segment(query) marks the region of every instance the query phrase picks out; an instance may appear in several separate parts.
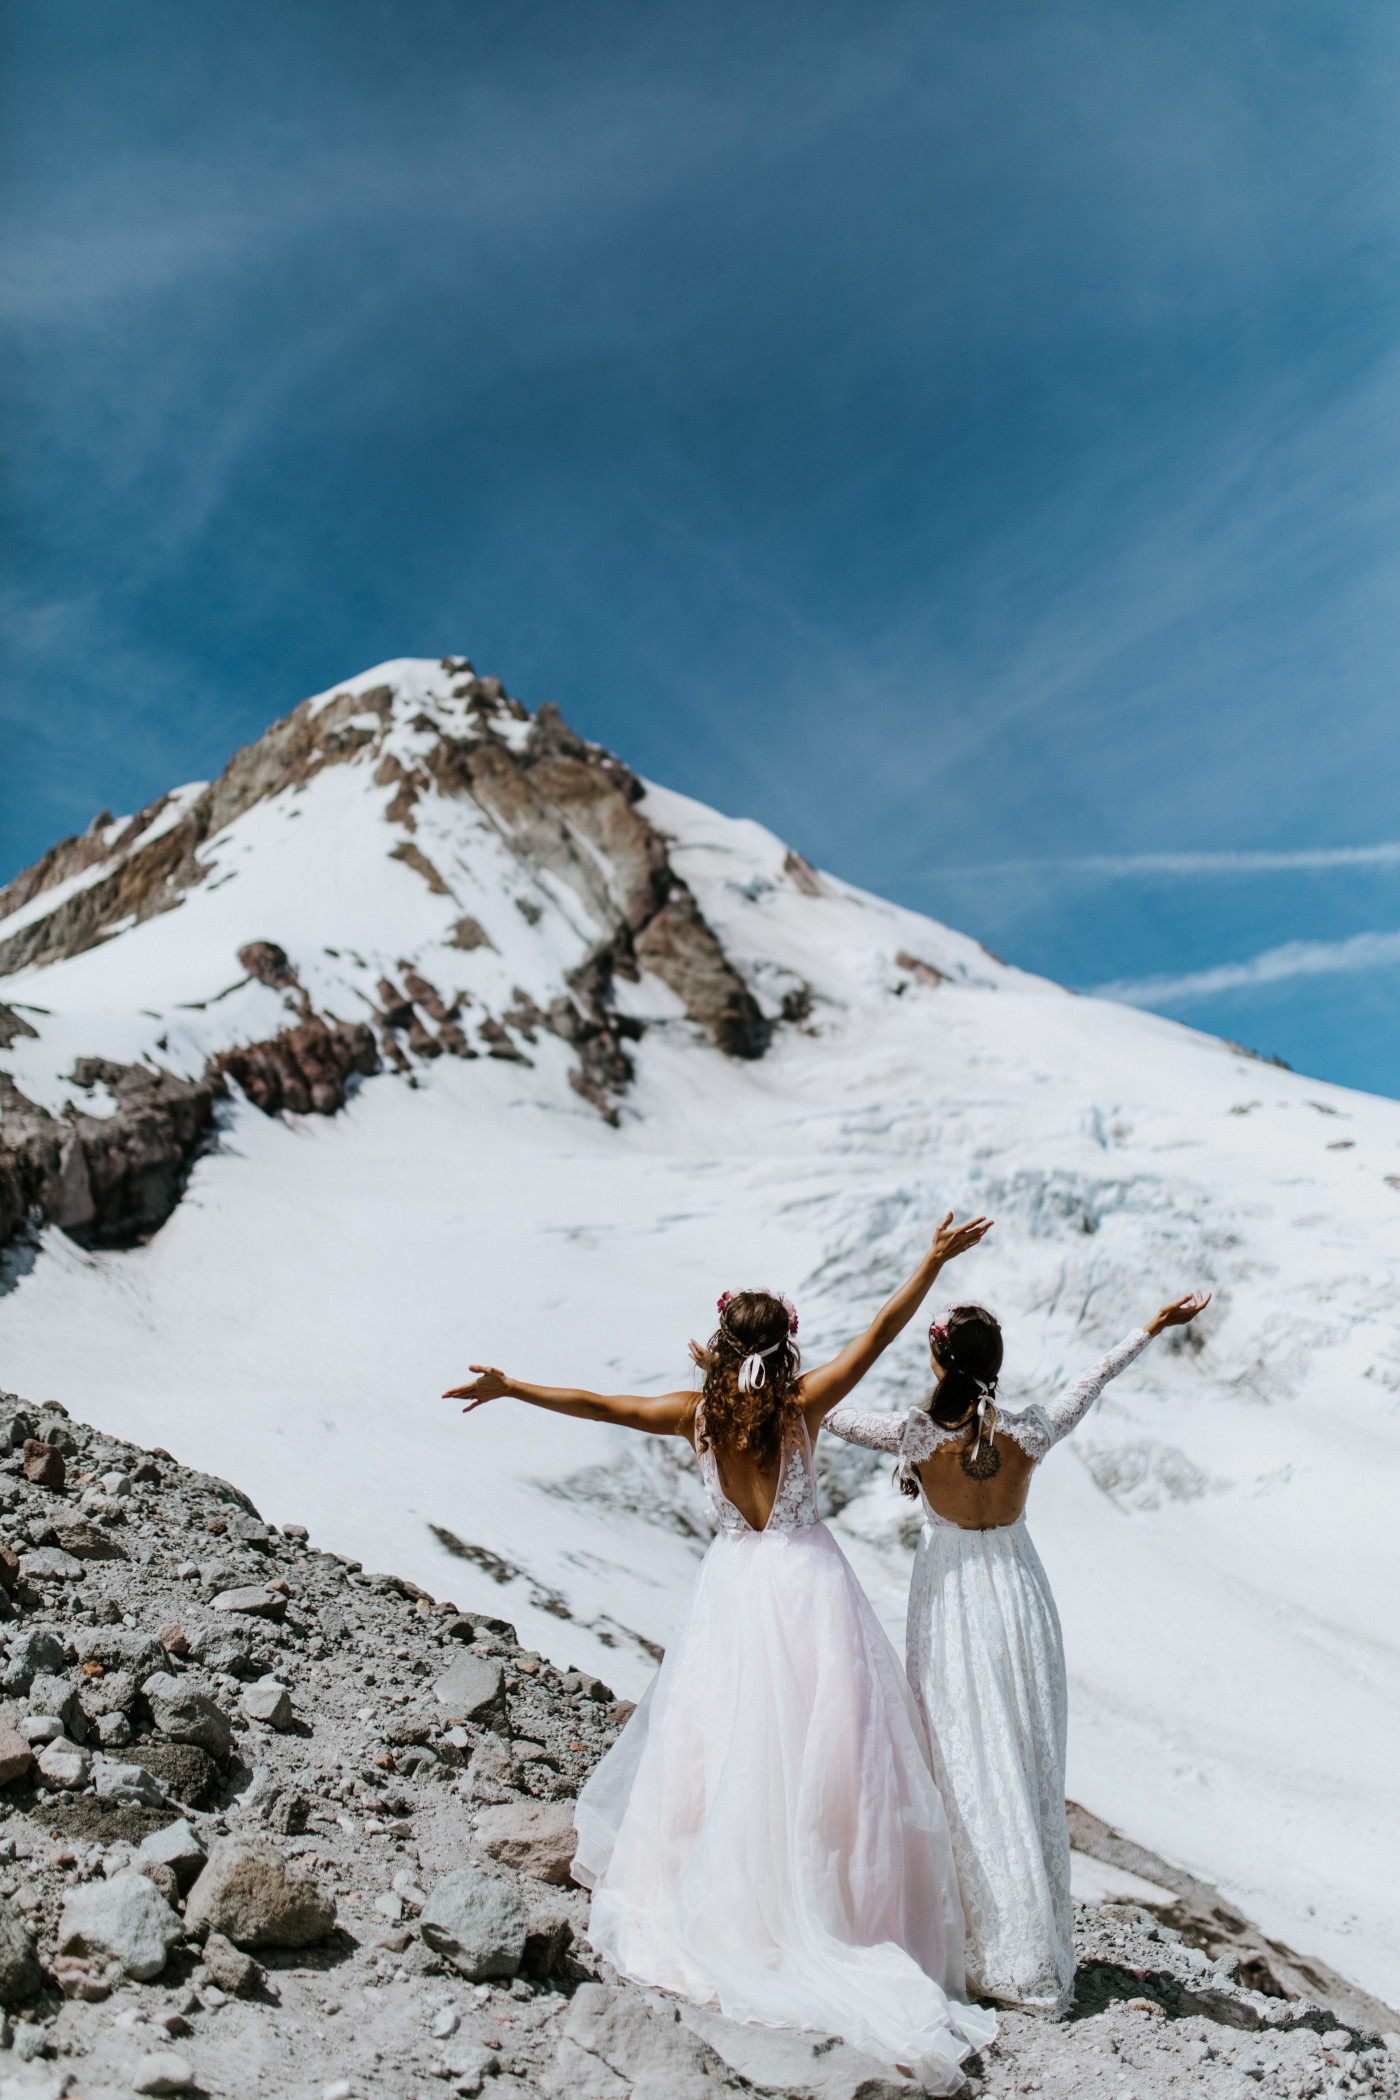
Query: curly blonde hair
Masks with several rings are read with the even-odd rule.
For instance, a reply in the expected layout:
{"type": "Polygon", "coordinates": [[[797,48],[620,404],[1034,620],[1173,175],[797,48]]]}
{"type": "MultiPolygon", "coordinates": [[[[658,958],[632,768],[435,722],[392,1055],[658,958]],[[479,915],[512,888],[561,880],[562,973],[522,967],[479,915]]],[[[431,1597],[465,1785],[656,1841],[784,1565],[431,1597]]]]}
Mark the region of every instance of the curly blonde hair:
{"type": "Polygon", "coordinates": [[[781,1299],[765,1291],[743,1291],[732,1296],[724,1306],[718,1326],[702,1355],[704,1422],[698,1441],[702,1449],[715,1443],[724,1449],[751,1452],[762,1464],[776,1458],[797,1422],[801,1353],[789,1330],[789,1310],[781,1299]],[[743,1362],[754,1352],[765,1352],[765,1382],[751,1391],[741,1389],[738,1376],[743,1362]]]}

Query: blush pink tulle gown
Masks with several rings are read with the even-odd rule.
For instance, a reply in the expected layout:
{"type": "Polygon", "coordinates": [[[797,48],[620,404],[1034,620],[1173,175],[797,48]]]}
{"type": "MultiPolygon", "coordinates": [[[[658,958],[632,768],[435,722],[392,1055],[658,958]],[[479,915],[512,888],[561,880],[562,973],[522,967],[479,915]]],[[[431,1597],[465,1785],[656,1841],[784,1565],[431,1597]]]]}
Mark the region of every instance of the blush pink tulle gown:
{"type": "Polygon", "coordinates": [[[811,1446],[802,1426],[784,1455],[769,1525],[757,1533],[723,1494],[713,1451],[701,1451],[702,1474],[718,1528],[683,1609],[664,1662],[617,1743],[596,1769],[577,1802],[575,1878],[593,1890],[590,1941],[625,1976],[711,2004],[735,2020],[834,2032],[886,2063],[906,2066],[936,2095],[962,2084],[961,2059],[994,2039],[996,2016],[965,2001],[964,1924],[948,1827],[904,1673],[843,1553],[817,1515],[811,1446]]]}

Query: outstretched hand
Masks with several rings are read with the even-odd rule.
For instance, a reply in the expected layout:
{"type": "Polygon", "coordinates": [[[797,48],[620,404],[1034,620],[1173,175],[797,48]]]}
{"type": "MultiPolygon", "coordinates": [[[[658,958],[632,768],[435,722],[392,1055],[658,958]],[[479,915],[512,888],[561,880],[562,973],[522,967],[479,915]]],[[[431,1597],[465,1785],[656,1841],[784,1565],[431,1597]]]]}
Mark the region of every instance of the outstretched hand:
{"type": "Polygon", "coordinates": [[[1147,1325],[1147,1332],[1154,1336],[1169,1327],[1189,1324],[1209,1303],[1212,1294],[1194,1292],[1162,1308],[1147,1325]]]}
{"type": "Polygon", "coordinates": [[[472,1383],[448,1390],[442,1397],[467,1400],[469,1404],[461,1410],[464,1414],[483,1404],[507,1393],[509,1380],[496,1368],[471,1365],[470,1369],[480,1374],[472,1383]]]}
{"type": "Polygon", "coordinates": [[[953,1227],[954,1213],[950,1210],[935,1233],[931,1251],[940,1262],[947,1262],[977,1245],[991,1227],[993,1220],[983,1216],[961,1226],[953,1227]]]}

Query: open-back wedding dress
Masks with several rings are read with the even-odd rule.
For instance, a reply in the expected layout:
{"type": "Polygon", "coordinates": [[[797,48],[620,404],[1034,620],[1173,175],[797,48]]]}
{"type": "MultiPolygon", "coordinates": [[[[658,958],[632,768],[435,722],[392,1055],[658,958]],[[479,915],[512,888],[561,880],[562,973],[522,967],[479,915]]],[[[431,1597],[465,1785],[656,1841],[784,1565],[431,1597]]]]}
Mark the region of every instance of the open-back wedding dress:
{"type": "MultiPolygon", "coordinates": [[[[944,1429],[917,1405],[904,1414],[868,1412],[842,1405],[827,1415],[825,1426],[850,1442],[899,1454],[906,1475],[918,1483],[923,1523],[912,1578],[907,1621],[907,1672],[927,1730],[933,1766],[949,1819],[967,1928],[966,1969],[970,1985],[986,1996],[1042,2012],[1062,2013],[1072,2000],[1075,1975],[1068,1834],[1064,1795],[1067,1727],[1067,1688],[1061,1628],[1048,1580],[1022,1516],[993,1529],[964,1529],[935,1512],[914,1468],[949,1442],[966,1440],[966,1428],[944,1429]]],[[[1012,1439],[1036,1462],[1075,1427],[1106,1384],[1136,1358],[1150,1337],[1138,1329],[1048,1405],[997,1415],[996,1433],[1012,1439]]]]}
{"type": "Polygon", "coordinates": [[[757,1532],[723,1492],[715,1451],[706,1447],[702,1411],[695,1426],[702,1474],[717,1527],[660,1668],[617,1743],[595,1770],[577,1802],[575,1878],[593,1890],[590,1941],[627,1977],[712,2003],[733,2019],[834,2031],[883,2061],[912,2068],[933,2094],[957,2089],[962,2057],[993,2040],[996,2016],[964,2002],[964,1924],[945,1810],[929,1771],[920,1724],[900,1664],[838,1544],[818,1518],[810,1441],[802,1422],[784,1450],[772,1515],[757,1532]]]}

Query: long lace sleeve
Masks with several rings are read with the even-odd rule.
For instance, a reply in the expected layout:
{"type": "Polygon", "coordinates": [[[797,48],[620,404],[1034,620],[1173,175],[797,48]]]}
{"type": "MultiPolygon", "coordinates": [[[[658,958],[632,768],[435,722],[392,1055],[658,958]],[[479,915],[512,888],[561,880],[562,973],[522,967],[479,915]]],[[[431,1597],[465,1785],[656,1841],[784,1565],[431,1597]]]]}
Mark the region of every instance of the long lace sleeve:
{"type": "Polygon", "coordinates": [[[1133,1362],[1151,1338],[1144,1328],[1131,1333],[1096,1364],[1067,1385],[1049,1404],[1032,1406],[1013,1419],[1003,1418],[1003,1427],[1029,1455],[1038,1460],[1075,1428],[1107,1384],[1133,1362]]]}
{"type": "Polygon", "coordinates": [[[849,1443],[904,1456],[917,1463],[931,1456],[938,1440],[934,1426],[925,1410],[912,1406],[906,1413],[867,1411],[843,1405],[826,1414],[822,1426],[849,1443]]]}

